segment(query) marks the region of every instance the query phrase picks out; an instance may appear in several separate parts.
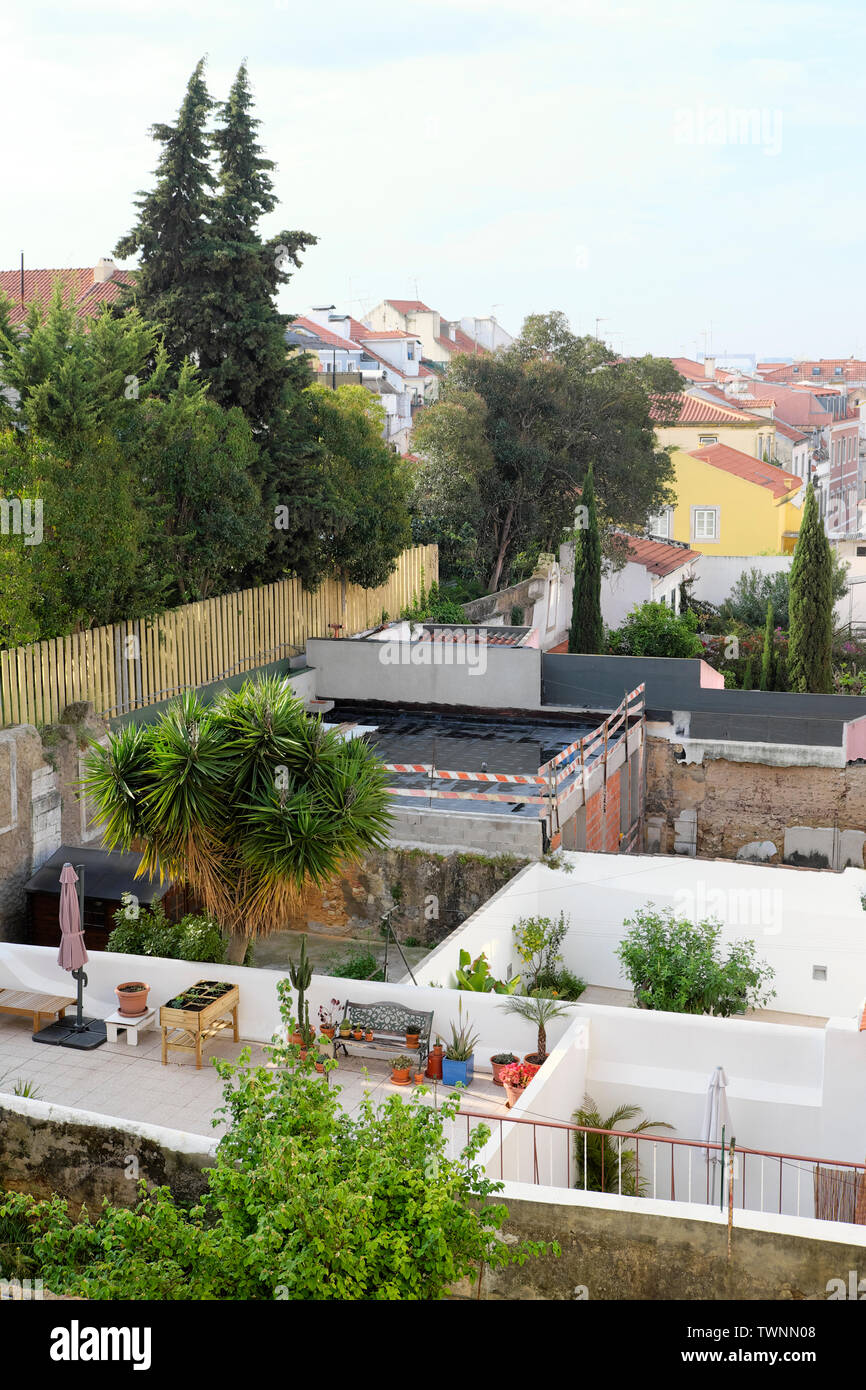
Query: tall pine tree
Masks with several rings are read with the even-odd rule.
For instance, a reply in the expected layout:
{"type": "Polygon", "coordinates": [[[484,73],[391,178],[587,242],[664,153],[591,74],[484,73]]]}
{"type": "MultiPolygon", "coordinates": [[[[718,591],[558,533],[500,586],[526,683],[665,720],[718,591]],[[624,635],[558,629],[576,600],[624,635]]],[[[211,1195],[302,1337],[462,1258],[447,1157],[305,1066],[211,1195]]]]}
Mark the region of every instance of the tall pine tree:
{"type": "Polygon", "coordinates": [[[568,642],[568,653],[597,653],[603,650],[604,632],[601,610],[601,552],[592,463],[590,463],[583,485],[581,501],[586,510],[581,519],[586,523],[577,527],[575,535],[574,581],[572,618],[568,642]]]}
{"type": "Polygon", "coordinates": [[[807,488],[800,529],[791,570],[789,612],[788,682],[791,692],[827,693],[832,689],[833,571],[832,553],[819,513],[811,480],[807,488]]]}
{"type": "Polygon", "coordinates": [[[277,207],[271,176],[274,164],[261,153],[245,64],[240,68],[227,101],[216,106],[216,130],[207,131],[214,104],[206,90],[203,59],[192,75],[175,125],[153,125],[152,136],[163,145],[153,191],[139,196],[137,225],[115,248],[118,256],[140,255],[141,265],[132,297],[143,314],[160,327],[174,364],[193,354],[212,399],[227,409],[238,405],[252,426],[259,449],[253,479],[262,497],[262,524],[270,537],[266,558],[250,566],[243,581],[268,580],[292,571],[314,585],[324,574],[321,545],[309,542],[321,535],[333,507],[310,403],[303,393],[312,378],[305,358],[288,355],[285,333],[290,318],[277,310],[274,297],[315,237],[303,231],[283,231],[263,241],[258,232],[259,219],[277,207]],[[215,177],[209,161],[215,154],[219,170],[215,177]]]}
{"type": "Polygon", "coordinates": [[[121,258],[140,257],[135,283],[121,307],[132,301],[161,330],[171,363],[178,368],[184,358],[199,352],[203,335],[201,305],[210,270],[207,262],[208,226],[214,180],[210,165],[210,145],[206,128],[213,105],[204,80],[205,59],[200,60],[191,76],[175,125],[156,123],[149,133],[163,148],[156,167],[156,182],[151,192],[140,192],[135,204],[140,211],[135,226],[115,246],[115,254],[121,258]]]}

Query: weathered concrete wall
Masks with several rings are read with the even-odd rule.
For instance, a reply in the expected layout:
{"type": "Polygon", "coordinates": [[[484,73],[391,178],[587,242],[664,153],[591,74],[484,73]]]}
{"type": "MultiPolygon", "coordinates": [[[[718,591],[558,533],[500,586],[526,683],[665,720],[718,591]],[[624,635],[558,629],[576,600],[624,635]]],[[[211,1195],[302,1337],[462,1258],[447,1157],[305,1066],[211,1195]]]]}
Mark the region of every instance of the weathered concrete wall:
{"type": "Polygon", "coordinates": [[[455,852],[440,854],[425,849],[391,848],[365,855],[364,859],[322,890],[310,888],[305,893],[289,923],[291,929],[330,932],[340,936],[368,936],[389,909],[395,908],[391,918],[393,933],[402,941],[409,935],[424,944],[436,944],[482,905],[523,867],[529,859],[500,852],[494,857],[455,852]]]}
{"type": "Polygon", "coordinates": [[[453,651],[439,649],[433,644],[404,644],[363,639],[342,640],[309,638],[306,648],[308,662],[316,671],[316,692],[318,697],[357,701],[382,700],[403,705],[492,709],[539,710],[541,703],[541,651],[533,648],[487,647],[480,653],[483,665],[452,664],[453,651]]]}
{"type": "MultiPolygon", "coordinates": [[[[483,1299],[573,1300],[578,1297],[594,1300],[826,1300],[829,1280],[848,1281],[849,1270],[863,1269],[864,1246],[847,1237],[852,1228],[827,1222],[810,1222],[735,1212],[729,1261],[727,1257],[727,1223],[721,1213],[703,1208],[707,1215],[656,1215],[660,1203],[629,1200],[619,1208],[599,1194],[586,1194],[582,1205],[573,1204],[564,1192],[557,1201],[516,1199],[514,1185],[508,1183],[501,1198],[509,1209],[504,1238],[559,1241],[562,1253],[498,1271],[485,1268],[480,1294],[483,1299]],[[798,1230],[814,1230],[815,1236],[791,1233],[795,1225],[798,1230]]],[[[466,1281],[454,1292],[465,1297],[474,1297],[478,1287],[466,1281]]]]}
{"type": "Polygon", "coordinates": [[[55,1193],[95,1210],[106,1196],[115,1205],[132,1206],[139,1198],[137,1179],[144,1179],[150,1186],[167,1185],[180,1201],[195,1201],[206,1188],[205,1168],[213,1162],[214,1144],[179,1132],[5,1095],[0,1096],[0,1189],[27,1192],[37,1197],[49,1197],[55,1193]]]}
{"type": "MultiPolygon", "coordinates": [[[[697,816],[696,848],[698,856],[734,858],[748,844],[773,842],[778,863],[788,854],[789,862],[840,868],[847,862],[863,867],[862,833],[866,827],[866,765],[852,764],[844,768],[821,766],[778,766],[713,758],[691,763],[683,761],[683,746],[665,739],[650,737],[647,743],[648,758],[646,803],[648,824],[658,828],[658,839],[647,847],[664,853],[683,852],[676,844],[675,822],[691,811],[697,816]]],[[[766,850],[761,856],[767,863],[775,858],[766,850]]]]}
{"type": "Polygon", "coordinates": [[[486,815],[467,812],[430,811],[426,808],[391,807],[392,823],[388,834],[391,845],[428,845],[488,855],[507,853],[526,858],[540,858],[543,853],[543,836],[544,824],[540,819],[514,815],[486,815]]]}
{"type": "Polygon", "coordinates": [[[0,731],[0,939],[11,939],[23,922],[26,907],[24,885],[34,872],[63,844],[81,845],[100,840],[100,833],[89,824],[88,809],[78,798],[75,788],[83,772],[83,753],[91,739],[104,740],[107,736],[106,725],[95,717],[91,704],[73,704],[65,709],[62,722],[39,731],[32,725],[18,725],[0,731]]]}
{"type": "Polygon", "coordinates": [[[54,770],[45,760],[41,741],[36,728],[27,724],[0,730],[0,939],[8,939],[23,919],[25,907],[24,885],[31,875],[61,843],[60,795],[54,770]]]}

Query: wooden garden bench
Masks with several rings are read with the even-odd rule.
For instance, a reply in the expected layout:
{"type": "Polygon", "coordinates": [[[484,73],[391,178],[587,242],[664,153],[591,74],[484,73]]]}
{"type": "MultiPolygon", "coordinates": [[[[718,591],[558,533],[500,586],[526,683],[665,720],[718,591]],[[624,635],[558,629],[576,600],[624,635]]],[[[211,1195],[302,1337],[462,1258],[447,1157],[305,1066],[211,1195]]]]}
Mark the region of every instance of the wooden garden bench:
{"type": "MultiPolygon", "coordinates": [[[[374,1040],[362,1042],[364,1047],[388,1051],[392,1054],[406,1052],[406,1033],[408,1024],[416,1024],[419,1029],[419,1061],[426,1066],[434,1011],[425,1012],[414,1010],[389,1001],[380,1001],[367,1004],[347,1000],[342,1018],[367,1029],[373,1029],[374,1040]]],[[[348,1056],[348,1041],[359,1041],[340,1037],[338,1032],[334,1039],[336,1047],[341,1047],[348,1056]]]]}
{"type": "Polygon", "coordinates": [[[76,997],[55,996],[36,992],[18,991],[0,988],[0,1013],[19,1016],[32,1016],[33,1033],[39,1032],[44,1021],[64,1018],[66,1008],[76,1005],[76,997]]]}

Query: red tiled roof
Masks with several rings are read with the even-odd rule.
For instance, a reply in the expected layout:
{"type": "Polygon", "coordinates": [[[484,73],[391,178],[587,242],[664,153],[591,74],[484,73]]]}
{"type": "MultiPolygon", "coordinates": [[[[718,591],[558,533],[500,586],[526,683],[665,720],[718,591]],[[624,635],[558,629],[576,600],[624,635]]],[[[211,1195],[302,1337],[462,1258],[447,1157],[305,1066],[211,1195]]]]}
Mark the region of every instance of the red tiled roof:
{"type": "Polygon", "coordinates": [[[712,377],[707,377],[703,363],[683,357],[672,357],[670,361],[677,371],[687,379],[712,381],[712,377]]]}
{"type": "Polygon", "coordinates": [[[375,330],[366,329],[362,341],[378,339],[387,340],[394,340],[404,338],[410,338],[417,341],[420,341],[417,334],[407,332],[399,329],[389,330],[375,330]]]}
{"type": "Polygon", "coordinates": [[[404,314],[415,312],[433,312],[424,302],[417,300],[403,300],[389,299],[384,301],[395,308],[399,313],[404,314]]]}
{"type": "MultiPolygon", "coordinates": [[[[680,413],[673,423],[673,427],[695,424],[719,424],[734,425],[755,423],[755,418],[733,407],[712,403],[684,392],[679,394],[681,405],[680,413]]],[[[662,406],[654,404],[651,410],[651,419],[666,419],[662,406]]]]}
{"type": "Polygon", "coordinates": [[[115,269],[110,279],[98,284],[94,283],[94,267],[25,270],[23,306],[21,300],[21,270],[0,271],[0,291],[14,302],[8,316],[13,326],[22,323],[32,302],[39,301],[47,307],[58,282],[66,299],[71,297],[79,317],[88,317],[96,314],[104,303],[116,301],[123,287],[134,283],[134,275],[128,271],[115,269]]]}
{"type": "Polygon", "coordinates": [[[699,558],[699,552],[684,547],[671,545],[661,541],[629,536],[627,546],[629,560],[644,567],[651,572],[659,576],[666,576],[690,561],[699,558]]]}
{"type": "Polygon", "coordinates": [[[316,335],[319,340],[329,346],[340,348],[349,351],[360,351],[361,345],[333,332],[328,328],[305,316],[296,316],[288,328],[299,326],[316,335]]]}
{"type": "Polygon", "coordinates": [[[690,456],[719,469],[770,490],[776,499],[791,495],[802,485],[802,480],[793,474],[725,445],[717,444],[697,450],[688,451],[690,456]]]}
{"type": "Polygon", "coordinates": [[[796,429],[785,422],[775,418],[774,423],[777,433],[781,433],[784,437],[794,442],[803,442],[809,437],[801,431],[796,429]]]}

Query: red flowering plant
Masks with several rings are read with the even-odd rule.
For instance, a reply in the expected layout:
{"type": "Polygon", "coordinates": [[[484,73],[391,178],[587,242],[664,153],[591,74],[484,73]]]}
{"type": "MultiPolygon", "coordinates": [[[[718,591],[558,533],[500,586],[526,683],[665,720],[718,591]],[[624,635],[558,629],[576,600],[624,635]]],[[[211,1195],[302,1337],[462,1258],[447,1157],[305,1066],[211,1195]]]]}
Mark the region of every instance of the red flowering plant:
{"type": "Polygon", "coordinates": [[[523,1089],[528,1085],[540,1069],[538,1065],[524,1062],[518,1062],[501,1069],[500,1078],[503,1083],[518,1089],[523,1089]]]}

